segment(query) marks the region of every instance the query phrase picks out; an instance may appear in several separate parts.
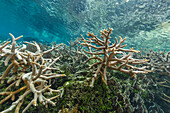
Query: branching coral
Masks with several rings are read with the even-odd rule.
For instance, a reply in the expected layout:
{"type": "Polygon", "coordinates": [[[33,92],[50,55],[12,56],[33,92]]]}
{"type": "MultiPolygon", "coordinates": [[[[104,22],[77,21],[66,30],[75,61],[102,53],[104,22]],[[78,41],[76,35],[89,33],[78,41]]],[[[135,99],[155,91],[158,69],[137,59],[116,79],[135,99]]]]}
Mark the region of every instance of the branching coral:
{"type": "MultiPolygon", "coordinates": [[[[169,75],[165,77],[163,81],[159,81],[162,79],[158,79],[157,83],[158,85],[163,87],[170,88],[170,83],[169,79],[170,75],[170,51],[166,52],[166,50],[160,51],[160,50],[156,52],[157,51],[149,50],[147,51],[146,49],[142,49],[140,53],[141,54],[135,54],[134,56],[137,58],[144,58],[149,60],[148,62],[143,65],[145,65],[147,69],[152,70],[150,71],[155,72],[162,76],[163,75],[169,75]]],[[[170,103],[170,96],[169,98],[168,94],[162,93],[160,98],[169,103],[170,103]]],[[[168,93],[168,91],[166,90],[167,92],[165,93],[168,93]]]]}
{"type": "Polygon", "coordinates": [[[47,50],[42,52],[39,46],[35,41],[34,43],[26,42],[25,43],[36,47],[36,52],[34,53],[30,51],[26,50],[27,45],[23,44],[23,46],[17,46],[16,44],[16,40],[20,39],[22,36],[16,38],[11,34],[10,34],[12,38],[12,45],[7,45],[11,42],[9,41],[5,43],[0,47],[1,57],[6,57],[5,64],[7,66],[10,59],[11,62],[3,74],[0,78],[2,85],[4,82],[8,75],[8,79],[7,83],[10,84],[5,90],[5,91],[0,93],[0,95],[7,95],[4,99],[0,101],[0,105],[1,104],[5,102],[11,98],[13,102],[14,101],[10,107],[2,112],[3,113],[8,112],[12,110],[16,107],[15,112],[18,113],[21,106],[24,100],[24,99],[28,94],[33,93],[34,97],[33,99],[26,107],[23,111],[24,112],[32,105],[37,106],[37,99],[42,104],[47,106],[47,103],[54,105],[56,104],[52,100],[58,97],[59,95],[50,98],[46,98],[44,95],[45,93],[49,95],[49,96],[53,94],[54,93],[60,93],[60,90],[55,90],[50,88],[51,84],[49,80],[53,78],[65,76],[65,74],[56,74],[55,72],[58,68],[54,67],[53,64],[61,57],[58,57],[54,59],[48,60],[50,59],[43,58],[43,54],[44,55],[57,49],[57,48],[63,44],[61,44],[57,46],[53,46],[52,49],[47,50]],[[16,94],[21,93],[19,92],[24,91],[24,93],[18,97],[17,101],[15,98],[16,94]],[[13,87],[17,87],[20,89],[13,91],[8,91],[13,87]],[[22,81],[26,84],[20,88],[20,84],[22,81]]]}
{"type": "Polygon", "coordinates": [[[138,58],[144,58],[150,61],[144,64],[148,67],[146,68],[154,72],[159,72],[159,74],[166,75],[170,76],[170,51],[166,52],[164,49],[164,51],[160,51],[160,50],[156,52],[156,51],[151,50],[147,51],[146,49],[142,50],[141,50],[140,54],[135,54],[135,57],[138,58]]]}
{"type": "Polygon", "coordinates": [[[71,39],[68,43],[68,45],[63,44],[65,45],[61,47],[60,48],[57,52],[56,51],[54,55],[57,56],[58,56],[58,54],[62,56],[61,61],[60,59],[60,64],[62,64],[61,69],[66,71],[67,73],[67,71],[73,74],[74,73],[79,73],[82,68],[84,67],[83,62],[87,59],[87,55],[82,52],[82,50],[83,46],[81,45],[80,44],[78,40],[73,40],[71,39]]]}
{"type": "Polygon", "coordinates": [[[97,75],[101,75],[102,79],[102,80],[106,85],[107,83],[107,72],[108,68],[126,73],[128,73],[132,76],[135,77],[135,74],[140,73],[145,73],[149,72],[144,68],[146,67],[136,67],[132,65],[137,64],[139,64],[147,62],[147,60],[143,59],[136,59],[132,58],[133,54],[138,52],[140,52],[132,49],[134,48],[129,49],[125,49],[123,48],[127,45],[122,45],[126,38],[122,39],[121,37],[119,37],[120,39],[119,43],[117,38],[115,38],[115,42],[114,44],[112,43],[111,45],[111,39],[110,35],[112,31],[112,29],[108,29],[110,30],[108,31],[104,29],[104,31],[101,31],[101,35],[100,38],[99,38],[92,33],[88,33],[89,38],[86,40],[81,34],[82,41],[83,41],[82,45],[86,46],[88,49],[88,51],[84,50],[83,51],[88,54],[92,55],[85,63],[93,59],[95,59],[99,61],[93,64],[89,67],[90,69],[94,67],[94,74],[92,80],[91,87],[93,87],[94,81],[97,77],[97,75]]]}

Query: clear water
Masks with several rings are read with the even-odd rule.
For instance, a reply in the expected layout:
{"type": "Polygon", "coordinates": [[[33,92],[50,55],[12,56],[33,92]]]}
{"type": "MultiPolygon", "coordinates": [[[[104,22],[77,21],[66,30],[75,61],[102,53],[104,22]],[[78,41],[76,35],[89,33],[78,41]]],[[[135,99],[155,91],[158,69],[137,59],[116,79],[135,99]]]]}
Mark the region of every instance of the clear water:
{"type": "Polygon", "coordinates": [[[66,42],[72,38],[76,38],[80,36],[80,33],[84,35],[88,32],[92,32],[99,36],[99,31],[103,29],[114,28],[113,38],[118,36],[127,37],[126,43],[131,47],[136,47],[137,49],[144,48],[161,49],[165,49],[170,50],[170,29],[169,24],[170,14],[169,10],[170,6],[170,0],[21,0],[1,0],[0,5],[1,8],[0,13],[0,37],[3,39],[9,38],[8,32],[12,32],[15,36],[24,35],[24,38],[21,40],[27,40],[29,41],[34,40],[38,40],[44,42],[48,42],[55,41],[59,43],[62,42],[66,42]]]}

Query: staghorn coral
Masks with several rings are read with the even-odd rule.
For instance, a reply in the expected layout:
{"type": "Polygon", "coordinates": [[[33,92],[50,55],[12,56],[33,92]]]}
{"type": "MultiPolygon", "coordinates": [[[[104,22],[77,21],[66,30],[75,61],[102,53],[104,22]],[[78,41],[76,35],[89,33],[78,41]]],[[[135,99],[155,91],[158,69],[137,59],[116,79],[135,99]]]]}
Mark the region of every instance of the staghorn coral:
{"type": "MultiPolygon", "coordinates": [[[[137,57],[141,57],[145,58],[149,60],[150,61],[144,64],[148,67],[146,68],[149,69],[153,72],[159,73],[161,75],[167,75],[167,76],[163,81],[159,81],[158,84],[158,85],[163,87],[170,88],[170,84],[168,83],[170,83],[169,79],[170,75],[170,51],[166,52],[165,48],[162,52],[161,50],[157,51],[157,52],[152,50],[146,51],[146,49],[144,50],[142,50],[140,54],[140,56],[135,56],[137,57]]],[[[167,94],[163,93],[162,92],[162,96],[160,98],[165,101],[169,103],[170,103],[170,96],[167,95],[168,93],[168,91],[166,92],[167,94]]]]}
{"type": "Polygon", "coordinates": [[[68,45],[63,44],[65,45],[61,47],[60,46],[59,50],[56,50],[58,51],[54,53],[53,56],[56,56],[61,55],[62,57],[59,63],[60,66],[62,70],[64,70],[68,74],[73,73],[71,74],[76,73],[80,73],[82,68],[84,68],[83,62],[88,58],[88,56],[82,52],[82,50],[83,46],[81,45],[80,44],[78,40],[73,40],[71,39],[68,43],[68,45]]]}
{"type": "Polygon", "coordinates": [[[157,85],[162,87],[167,88],[167,89],[159,91],[162,93],[158,93],[158,97],[156,98],[161,98],[163,100],[168,103],[170,103],[170,96],[168,96],[169,94],[170,83],[169,79],[170,75],[170,59],[169,61],[170,55],[170,51],[166,51],[165,48],[163,51],[159,50],[158,51],[154,51],[151,49],[152,50],[141,49],[140,53],[138,54],[134,54],[134,57],[137,58],[144,58],[148,60],[149,61],[145,63],[142,65],[146,66],[146,69],[152,70],[153,74],[158,74],[158,77],[156,77],[154,76],[153,80],[156,78],[158,79],[155,80],[157,83],[157,85]],[[164,75],[164,77],[161,76],[164,75]],[[161,92],[162,91],[164,92],[161,92]]]}
{"type": "Polygon", "coordinates": [[[7,82],[10,85],[6,88],[4,92],[0,92],[0,95],[7,95],[5,98],[0,101],[0,105],[1,104],[5,102],[9,99],[11,98],[12,101],[14,101],[11,106],[7,109],[1,112],[1,113],[5,113],[10,111],[14,109],[16,106],[15,113],[18,113],[21,106],[22,105],[25,98],[28,94],[33,93],[34,97],[31,102],[27,105],[23,111],[24,112],[32,105],[37,106],[37,99],[41,103],[47,107],[47,103],[54,105],[56,104],[52,100],[58,97],[60,95],[57,95],[52,97],[49,96],[54,93],[60,93],[61,90],[57,90],[53,89],[50,88],[51,84],[50,79],[54,78],[59,77],[65,76],[65,74],[56,74],[55,71],[59,69],[55,67],[53,67],[53,64],[61,57],[58,57],[54,59],[48,59],[43,57],[44,55],[53,51],[63,44],[61,44],[57,46],[53,46],[50,50],[42,51],[37,43],[35,41],[34,43],[26,42],[25,43],[33,46],[36,47],[36,52],[34,53],[25,49],[28,47],[24,44],[21,46],[17,46],[15,42],[23,36],[20,36],[16,38],[11,34],[10,34],[12,38],[12,45],[7,45],[11,42],[9,41],[5,42],[0,48],[0,56],[2,57],[6,57],[6,58],[4,62],[7,67],[9,61],[12,61],[11,62],[3,74],[0,78],[2,84],[4,83],[6,78],[8,77],[9,78],[7,82]],[[12,91],[8,91],[14,87],[19,89],[12,91]],[[18,93],[22,94],[17,98],[19,99],[14,99],[17,97],[15,97],[18,93]],[[51,98],[46,98],[44,94],[49,95],[47,96],[51,98]],[[24,84],[21,88],[21,83],[25,83],[24,84]],[[23,94],[19,93],[21,92],[25,92],[23,94]]]}
{"type": "MultiPolygon", "coordinates": [[[[132,59],[132,53],[136,53],[139,51],[123,49],[124,46],[120,45],[126,40],[120,37],[120,42],[118,42],[116,37],[116,44],[110,44],[111,38],[108,39],[108,51],[106,47],[107,55],[103,54],[90,54],[85,55],[88,51],[83,50],[85,53],[81,52],[82,46],[77,44],[80,43],[78,40],[74,41],[70,41],[70,46],[64,46],[63,48],[59,45],[54,44],[52,50],[49,45],[48,47],[43,47],[42,45],[35,42],[32,43],[28,42],[24,42],[28,45],[21,45],[14,44],[14,46],[9,45],[10,41],[7,41],[1,44],[0,48],[0,57],[8,57],[12,47],[15,47],[12,58],[9,58],[9,63],[13,63],[13,61],[18,61],[18,68],[16,64],[8,70],[7,76],[0,80],[4,82],[7,78],[9,86],[4,92],[0,93],[0,95],[7,96],[3,101],[7,103],[7,99],[13,99],[14,101],[12,105],[9,109],[4,110],[3,112],[8,112],[16,107],[16,112],[19,112],[19,109],[23,109],[20,105],[24,106],[23,102],[29,95],[27,94],[32,93],[34,98],[28,105],[23,112],[24,112],[32,105],[37,105],[36,99],[38,99],[47,106],[47,103],[56,104],[51,101],[60,95],[55,96],[51,98],[48,96],[45,97],[45,94],[49,94],[53,92],[59,93],[62,90],[53,90],[49,88],[49,85],[52,85],[51,78],[55,78],[58,76],[54,72],[57,70],[56,65],[60,65],[61,68],[62,63],[67,62],[72,66],[78,66],[76,67],[70,67],[75,75],[81,69],[80,64],[88,57],[87,63],[91,57],[95,57],[95,61],[101,58],[103,62],[105,57],[109,64],[116,62],[117,64],[106,67],[106,75],[108,80],[106,82],[103,75],[101,77],[108,86],[106,86],[98,81],[96,81],[93,90],[88,87],[88,83],[85,81],[79,81],[83,78],[79,78],[81,74],[73,80],[73,76],[68,76],[67,80],[72,80],[63,87],[66,93],[62,96],[65,98],[61,98],[57,101],[59,101],[60,105],[54,108],[52,108],[53,112],[61,109],[61,105],[65,105],[66,109],[63,108],[65,112],[67,112],[67,108],[71,109],[76,104],[80,104],[76,111],[79,110],[83,112],[99,111],[108,112],[114,111],[119,113],[122,112],[140,112],[142,109],[142,112],[153,111],[155,112],[160,110],[158,106],[154,105],[148,108],[146,102],[151,100],[150,104],[154,103],[152,97],[147,97],[146,100],[143,98],[153,93],[149,89],[153,89],[152,84],[155,86],[152,79],[146,78],[149,76],[138,75],[136,80],[131,81],[126,75],[122,73],[122,75],[117,73],[111,77],[107,71],[108,68],[117,68],[118,71],[122,71],[121,69],[125,70],[136,71],[142,71],[135,68],[131,70],[127,65],[131,65],[136,64],[142,66],[145,61],[144,67],[145,65],[151,62],[146,62],[149,59],[143,56],[139,58],[141,59],[145,58],[146,60],[137,60],[138,58],[134,59],[134,54],[132,59]],[[114,52],[112,57],[112,61],[108,61],[108,56],[114,52]],[[114,76],[124,76],[118,81],[114,76]],[[56,61],[60,59],[60,64],[56,64],[56,61]],[[126,82],[121,79],[128,78],[126,82]],[[124,64],[119,70],[118,69],[119,67],[124,64]],[[17,96],[21,95],[18,99],[14,97],[19,97],[17,96]],[[109,48],[111,46],[116,45],[112,48],[109,48]],[[132,64],[130,61],[135,60],[132,64]],[[141,76],[142,80],[138,79],[141,76]],[[95,90],[95,87],[99,89],[95,90]],[[128,57],[127,59],[123,57],[128,57]],[[25,82],[25,86],[23,85],[25,82]],[[106,89],[102,87],[106,87],[106,89]]],[[[102,46],[95,44],[94,36],[90,39],[85,41],[83,36],[82,39],[87,46],[92,53],[104,51],[105,48],[95,49],[102,46]]],[[[107,62],[91,67],[95,67],[94,72],[99,68],[97,66],[102,64],[99,74],[103,73],[107,62]]],[[[109,31],[105,31],[103,35],[102,35],[105,42],[107,38],[103,36],[109,36],[111,33],[110,29],[109,31]]],[[[170,98],[167,94],[162,94],[162,99],[166,101],[170,98]]],[[[164,82],[158,83],[163,86],[164,82]]],[[[65,76],[62,74],[57,74],[60,76],[65,76]]],[[[86,79],[88,82],[87,73],[86,75],[86,79]]],[[[136,74],[134,73],[130,73],[131,75],[136,74]]],[[[55,88],[56,84],[52,87],[55,88]]],[[[49,112],[52,111],[48,108],[49,112]]],[[[15,39],[19,39],[14,37],[14,41],[15,39]]],[[[145,74],[145,68],[143,71],[145,74]]],[[[39,108],[41,109],[41,105],[39,108]]]]}
{"type": "Polygon", "coordinates": [[[160,51],[155,51],[151,50],[147,51],[146,49],[143,50],[142,48],[141,51],[139,54],[135,54],[134,57],[139,58],[144,58],[148,60],[150,60],[143,65],[146,65],[146,68],[154,72],[160,72],[158,73],[162,75],[166,75],[170,76],[170,51],[166,52],[166,50],[161,51],[159,50],[160,51]]]}
{"type": "Polygon", "coordinates": [[[137,64],[141,64],[146,62],[149,60],[141,59],[136,59],[132,58],[133,54],[138,52],[140,52],[132,49],[134,48],[129,49],[125,49],[123,48],[127,45],[122,45],[126,38],[122,39],[123,38],[119,37],[120,39],[119,44],[117,38],[115,38],[115,42],[114,44],[110,44],[112,43],[110,39],[111,39],[110,35],[112,31],[111,27],[108,31],[104,29],[104,31],[101,31],[101,35],[100,38],[99,38],[92,33],[88,33],[89,38],[86,40],[81,34],[81,36],[83,43],[80,43],[83,45],[87,47],[88,49],[88,51],[84,50],[83,51],[88,54],[92,55],[91,57],[87,59],[85,63],[93,59],[95,59],[99,61],[95,63],[91,65],[90,65],[89,69],[96,67],[92,70],[94,70],[94,74],[92,80],[92,82],[90,86],[93,87],[94,81],[97,77],[97,75],[101,75],[102,79],[102,80],[106,85],[107,83],[107,72],[108,68],[126,73],[128,73],[132,76],[135,77],[135,74],[140,73],[147,73],[147,69],[146,71],[145,67],[136,67],[132,65],[137,64]]]}

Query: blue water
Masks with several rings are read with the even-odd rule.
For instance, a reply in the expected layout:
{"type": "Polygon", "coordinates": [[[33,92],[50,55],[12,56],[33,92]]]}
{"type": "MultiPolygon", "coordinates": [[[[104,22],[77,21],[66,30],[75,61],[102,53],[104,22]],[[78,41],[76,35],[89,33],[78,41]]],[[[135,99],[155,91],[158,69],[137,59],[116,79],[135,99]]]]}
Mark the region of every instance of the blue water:
{"type": "Polygon", "coordinates": [[[23,41],[24,40],[32,40],[49,41],[47,42],[58,40],[61,42],[61,39],[59,39],[60,36],[60,38],[64,39],[64,37],[69,38],[70,38],[69,32],[68,34],[67,32],[67,28],[65,27],[63,22],[55,17],[50,16],[37,2],[38,1],[30,0],[29,1],[25,0],[21,1],[17,0],[5,0],[3,1],[1,0],[0,7],[1,7],[0,14],[0,26],[1,24],[0,31],[0,36],[3,38],[9,38],[8,32],[9,33],[11,33],[15,35],[16,36],[20,35],[24,35],[23,41]]]}
{"type": "MultiPolygon", "coordinates": [[[[122,36],[123,37],[128,37],[127,40],[129,47],[135,46],[140,49],[146,46],[147,48],[151,45],[144,45],[151,41],[146,41],[145,44],[137,44],[141,41],[141,37],[145,37],[145,41],[151,35],[149,34],[147,35],[148,32],[154,34],[153,40],[158,40],[155,38],[162,38],[151,32],[162,25],[161,24],[170,20],[170,14],[168,10],[170,8],[170,4],[169,0],[21,0],[0,0],[0,26],[0,39],[10,38],[8,34],[10,32],[16,36],[21,35],[25,36],[20,40],[25,40],[30,41],[35,40],[43,42],[50,42],[55,41],[59,43],[63,42],[65,43],[71,39],[69,38],[74,38],[79,37],[82,33],[84,36],[88,32],[93,32],[98,35],[100,30],[104,29],[108,29],[109,27],[114,28],[114,33],[111,35],[114,37],[122,36]],[[141,36],[138,36],[141,32],[145,34],[141,36]]],[[[168,42],[170,35],[165,31],[166,36],[165,41],[161,42],[161,48],[159,43],[157,47],[153,46],[151,48],[164,49],[170,49],[167,42],[168,42]]]]}

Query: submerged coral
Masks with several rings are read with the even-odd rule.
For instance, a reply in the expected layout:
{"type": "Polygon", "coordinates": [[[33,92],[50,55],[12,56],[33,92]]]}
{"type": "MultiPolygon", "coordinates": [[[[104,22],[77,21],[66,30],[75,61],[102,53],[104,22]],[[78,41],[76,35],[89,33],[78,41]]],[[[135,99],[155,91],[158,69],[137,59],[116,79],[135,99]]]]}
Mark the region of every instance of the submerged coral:
{"type": "Polygon", "coordinates": [[[146,68],[150,70],[156,72],[160,72],[158,73],[162,75],[166,75],[170,76],[170,51],[166,52],[165,48],[163,51],[158,50],[160,51],[155,51],[151,50],[147,51],[146,49],[142,50],[141,48],[141,52],[139,54],[135,54],[135,57],[138,58],[144,58],[148,60],[148,62],[144,64],[144,65],[148,66],[146,68]]]}
{"type": "MultiPolygon", "coordinates": [[[[146,49],[142,50],[141,50],[140,54],[135,54],[134,57],[137,58],[144,58],[150,61],[148,61],[148,62],[143,65],[145,65],[147,69],[151,70],[153,73],[157,73],[161,76],[166,76],[163,80],[159,79],[157,81],[158,85],[164,87],[168,88],[170,87],[170,83],[169,79],[170,75],[170,51],[166,52],[165,48],[163,51],[159,50],[159,51],[148,50],[148,52],[146,49]]],[[[163,93],[159,96],[161,96],[160,98],[165,101],[169,103],[170,103],[170,96],[167,96],[170,94],[167,90],[166,92],[161,92],[163,93]]]]}
{"type": "Polygon", "coordinates": [[[5,43],[0,47],[1,57],[6,57],[5,61],[4,62],[7,67],[9,60],[11,61],[11,62],[3,74],[0,79],[2,84],[4,83],[6,78],[8,77],[8,81],[7,82],[9,85],[4,91],[0,93],[0,95],[7,95],[5,98],[0,101],[0,105],[1,104],[5,102],[11,98],[13,102],[14,101],[10,107],[2,112],[3,113],[8,112],[12,110],[16,107],[15,112],[18,113],[20,108],[23,103],[24,100],[28,94],[32,93],[35,95],[34,96],[31,102],[27,105],[23,111],[24,113],[31,105],[38,106],[37,102],[39,99],[40,103],[41,103],[47,107],[47,103],[54,105],[56,104],[52,100],[58,97],[59,95],[54,96],[53,93],[60,93],[60,90],[52,89],[50,88],[51,84],[49,80],[53,78],[65,76],[65,74],[56,74],[55,71],[59,68],[53,67],[53,64],[61,57],[58,57],[54,59],[49,59],[43,58],[43,55],[53,51],[63,44],[56,46],[54,46],[50,49],[42,52],[39,46],[35,41],[34,43],[24,42],[26,43],[35,47],[36,47],[36,52],[34,53],[25,49],[27,46],[25,44],[17,46],[15,41],[19,39],[23,36],[20,36],[16,38],[11,34],[10,34],[12,38],[12,45],[7,45],[11,42],[9,41],[5,43]],[[20,93],[19,99],[15,100],[16,96],[19,92],[20,93]],[[45,92],[48,96],[52,95],[52,97],[48,98],[44,97],[45,92]],[[10,91],[13,87],[18,88],[18,89],[14,91],[10,91]],[[22,87],[21,85],[22,82],[22,87]]]}
{"type": "Polygon", "coordinates": [[[82,50],[83,46],[79,44],[78,40],[73,41],[72,39],[71,39],[68,45],[63,45],[65,46],[60,47],[58,51],[56,51],[54,55],[56,56],[61,55],[62,57],[59,63],[61,66],[62,64],[61,69],[63,70],[68,74],[73,73],[71,74],[79,73],[82,68],[86,66],[83,65],[83,63],[87,58],[88,56],[82,52],[82,50]]]}
{"type": "Polygon", "coordinates": [[[132,76],[135,77],[135,74],[140,73],[145,73],[149,72],[144,68],[146,67],[136,67],[132,65],[137,64],[141,64],[146,62],[149,60],[141,59],[135,59],[131,57],[133,57],[133,53],[140,52],[132,49],[134,48],[129,49],[125,49],[123,48],[127,45],[122,45],[126,38],[122,39],[123,38],[119,37],[120,39],[119,44],[117,38],[115,38],[115,42],[114,45],[111,41],[111,39],[110,35],[112,31],[111,27],[108,32],[107,30],[101,31],[101,35],[100,38],[99,38],[92,33],[88,33],[89,38],[86,40],[81,34],[82,39],[81,39],[84,43],[81,44],[88,47],[88,51],[82,50],[86,53],[92,55],[86,62],[86,63],[90,60],[95,59],[99,61],[97,62],[96,62],[89,67],[89,69],[95,67],[91,86],[93,87],[94,81],[97,77],[97,75],[101,75],[103,82],[107,84],[107,72],[108,68],[126,73],[128,73],[132,76]]]}
{"type": "Polygon", "coordinates": [[[60,46],[64,44],[53,44],[52,48],[48,45],[42,45],[41,43],[31,42],[17,43],[15,42],[23,36],[15,38],[12,34],[10,34],[13,40],[11,45],[11,41],[6,41],[0,44],[1,68],[4,63],[6,65],[1,69],[3,73],[0,79],[2,84],[0,86],[0,101],[2,113],[11,111],[16,113],[20,110],[31,112],[37,111],[50,113],[53,112],[72,112],[103,112],[126,113],[141,112],[145,113],[150,112],[168,112],[168,110],[162,110],[162,107],[169,108],[167,104],[169,101],[169,90],[166,89],[169,87],[168,75],[167,79],[158,77],[154,72],[160,72],[167,75],[169,72],[169,53],[149,51],[149,53],[142,50],[140,52],[132,49],[125,49],[125,45],[121,45],[125,40],[120,37],[120,41],[116,38],[113,44],[110,35],[113,29],[109,29],[109,31],[105,30],[101,32],[101,37],[99,38],[92,33],[88,33],[89,38],[87,40],[83,37],[74,41],[70,40],[69,45],[60,46]],[[160,104],[155,98],[162,100],[166,100],[160,104]],[[49,102],[48,110],[44,108],[43,105],[47,106],[49,102]],[[148,70],[152,70],[152,73],[147,74],[148,70]],[[97,78],[100,79],[95,82],[93,81],[97,78]],[[93,88],[89,87],[89,85],[95,87],[93,88]],[[32,108],[31,105],[37,106],[32,108]],[[134,75],[138,73],[138,77],[134,75]],[[53,107],[57,102],[57,106],[53,107]],[[62,76],[62,79],[58,78],[62,76]],[[8,101],[10,99],[13,101],[8,101]],[[40,103],[38,104],[38,99],[40,103]],[[167,92],[163,92],[167,90],[167,92]]]}

